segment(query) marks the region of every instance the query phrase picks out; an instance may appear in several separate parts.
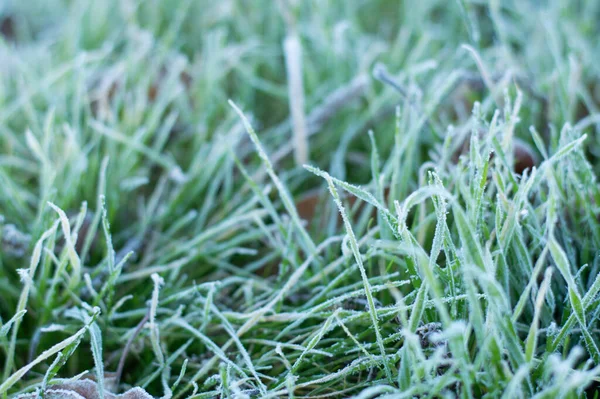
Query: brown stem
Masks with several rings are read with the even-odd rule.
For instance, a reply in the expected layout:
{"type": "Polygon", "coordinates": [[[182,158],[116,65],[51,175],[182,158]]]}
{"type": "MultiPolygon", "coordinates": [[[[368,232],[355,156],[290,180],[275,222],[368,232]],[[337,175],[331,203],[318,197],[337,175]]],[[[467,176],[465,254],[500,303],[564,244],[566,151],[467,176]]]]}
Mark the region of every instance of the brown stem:
{"type": "Polygon", "coordinates": [[[118,387],[127,356],[134,339],[138,336],[146,322],[149,320],[149,312],[147,312],[144,317],[136,327],[134,332],[127,342],[124,349],[119,362],[117,370],[115,374],[115,387],[118,387]]]}

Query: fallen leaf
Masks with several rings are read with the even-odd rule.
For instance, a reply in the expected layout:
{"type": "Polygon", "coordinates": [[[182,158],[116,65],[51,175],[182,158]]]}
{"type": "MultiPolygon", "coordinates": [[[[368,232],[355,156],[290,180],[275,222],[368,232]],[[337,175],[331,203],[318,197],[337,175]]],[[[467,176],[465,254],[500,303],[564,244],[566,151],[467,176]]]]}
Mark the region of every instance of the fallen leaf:
{"type": "MultiPolygon", "coordinates": [[[[43,396],[46,399],[100,399],[97,383],[89,378],[65,383],[53,385],[49,387],[44,391],[43,396]]],[[[153,397],[140,387],[134,387],[121,394],[115,394],[110,392],[105,389],[104,394],[104,399],[153,399],[153,397]]],[[[36,392],[19,395],[14,399],[34,399],[40,397],[41,392],[36,392]]]]}

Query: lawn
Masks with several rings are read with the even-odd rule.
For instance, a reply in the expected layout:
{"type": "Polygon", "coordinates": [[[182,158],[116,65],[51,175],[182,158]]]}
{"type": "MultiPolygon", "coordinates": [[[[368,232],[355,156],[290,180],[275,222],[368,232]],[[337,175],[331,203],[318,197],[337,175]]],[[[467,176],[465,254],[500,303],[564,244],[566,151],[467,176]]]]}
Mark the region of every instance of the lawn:
{"type": "Polygon", "coordinates": [[[600,1],[594,0],[221,0],[0,0],[0,398],[100,399],[185,398],[597,398],[600,391],[600,171],[600,1]]]}

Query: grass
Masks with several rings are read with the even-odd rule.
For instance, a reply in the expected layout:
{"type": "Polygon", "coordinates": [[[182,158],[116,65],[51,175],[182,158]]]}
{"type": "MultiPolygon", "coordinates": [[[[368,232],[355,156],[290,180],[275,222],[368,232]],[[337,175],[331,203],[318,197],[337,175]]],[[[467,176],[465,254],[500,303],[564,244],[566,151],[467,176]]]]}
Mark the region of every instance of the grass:
{"type": "Polygon", "coordinates": [[[596,179],[600,157],[600,47],[600,3],[593,1],[323,1],[101,1],[38,0],[0,3],[0,307],[0,395],[4,397],[58,396],[56,388],[71,390],[87,378],[95,398],[125,392],[173,398],[252,397],[327,398],[331,397],[594,398],[600,389],[600,276],[600,187],[596,179]]]}

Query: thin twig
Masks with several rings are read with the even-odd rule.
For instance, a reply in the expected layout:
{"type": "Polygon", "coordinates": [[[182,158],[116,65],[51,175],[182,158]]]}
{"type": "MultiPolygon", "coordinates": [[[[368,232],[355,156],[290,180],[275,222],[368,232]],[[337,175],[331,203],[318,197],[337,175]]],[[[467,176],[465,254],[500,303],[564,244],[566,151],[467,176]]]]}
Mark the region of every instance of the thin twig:
{"type": "MultiPolygon", "coordinates": [[[[319,132],[325,124],[339,112],[346,105],[364,94],[369,84],[369,80],[367,75],[359,75],[347,84],[338,88],[332,92],[317,106],[312,110],[307,119],[307,132],[309,137],[319,132]]],[[[290,145],[285,145],[278,150],[272,155],[271,159],[273,163],[277,163],[291,152],[294,148],[290,145]]]]}
{"type": "Polygon", "coordinates": [[[132,335],[128,340],[123,350],[118,366],[117,370],[115,374],[115,387],[118,387],[128,353],[132,344],[135,339],[139,334],[148,320],[149,320],[149,310],[140,322],[136,327],[136,328],[132,335]]]}
{"type": "MultiPolygon", "coordinates": [[[[405,89],[396,81],[394,77],[389,74],[386,68],[382,63],[377,63],[373,69],[373,76],[378,80],[392,87],[400,93],[405,100],[407,100],[410,106],[419,113],[423,113],[420,108],[413,98],[411,98],[405,89]]],[[[434,128],[432,125],[433,122],[429,115],[425,115],[425,123],[429,129],[434,132],[438,131],[442,131],[441,127],[434,128]]]]}

